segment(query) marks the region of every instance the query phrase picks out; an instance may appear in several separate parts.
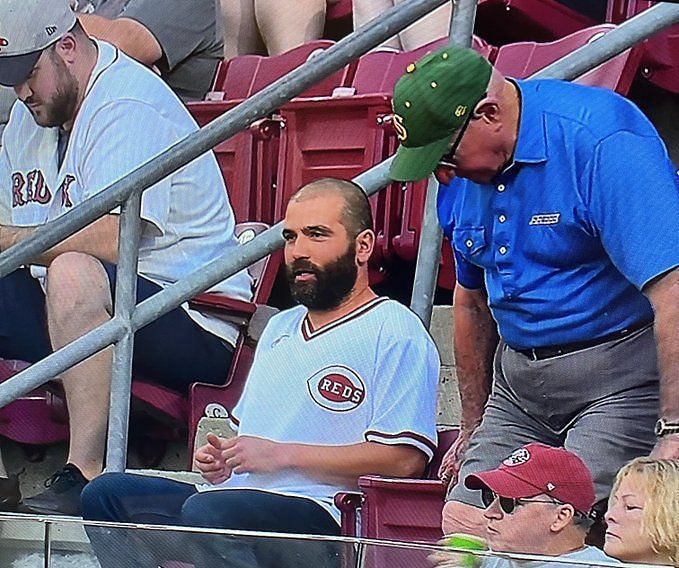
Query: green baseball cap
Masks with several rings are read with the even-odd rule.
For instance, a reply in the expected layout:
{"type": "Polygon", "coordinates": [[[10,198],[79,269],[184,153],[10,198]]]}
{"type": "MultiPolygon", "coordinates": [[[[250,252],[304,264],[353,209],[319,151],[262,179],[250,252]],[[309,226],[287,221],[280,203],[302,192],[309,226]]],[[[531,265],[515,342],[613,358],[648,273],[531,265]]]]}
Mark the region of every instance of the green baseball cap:
{"type": "Polygon", "coordinates": [[[467,123],[474,108],[487,92],[492,72],[492,65],[473,49],[449,46],[427,55],[417,62],[409,65],[405,73],[396,84],[393,97],[394,123],[400,142],[400,146],[390,168],[390,178],[399,181],[416,181],[424,178],[434,171],[438,162],[447,152],[455,132],[467,123]]]}

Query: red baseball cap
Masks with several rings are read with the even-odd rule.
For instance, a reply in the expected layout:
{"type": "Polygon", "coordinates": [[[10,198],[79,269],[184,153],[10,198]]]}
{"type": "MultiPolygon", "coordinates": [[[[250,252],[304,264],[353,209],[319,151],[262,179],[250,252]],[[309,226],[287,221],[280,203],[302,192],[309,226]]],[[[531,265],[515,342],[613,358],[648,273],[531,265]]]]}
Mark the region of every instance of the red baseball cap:
{"type": "Polygon", "coordinates": [[[538,443],[531,443],[516,450],[496,469],[469,475],[465,478],[465,485],[470,489],[479,489],[488,488],[502,497],[517,498],[527,498],[542,494],[546,494],[563,503],[570,504],[581,513],[589,514],[596,500],[594,482],[589,468],[577,455],[563,448],[557,448],[538,443]]]}

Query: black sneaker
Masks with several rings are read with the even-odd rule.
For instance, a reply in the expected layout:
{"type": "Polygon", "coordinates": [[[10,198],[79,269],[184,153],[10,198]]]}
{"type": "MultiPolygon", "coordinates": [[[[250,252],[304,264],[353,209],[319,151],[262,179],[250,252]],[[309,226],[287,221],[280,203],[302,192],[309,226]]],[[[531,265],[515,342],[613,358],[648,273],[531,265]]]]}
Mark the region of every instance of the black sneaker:
{"type": "Polygon", "coordinates": [[[0,478],[0,512],[16,512],[21,499],[19,480],[19,475],[14,474],[6,478],[0,478]]]}
{"type": "Polygon", "coordinates": [[[23,500],[18,508],[18,512],[44,515],[56,515],[81,516],[80,495],[88,481],[74,464],[67,464],[64,468],[51,476],[45,483],[46,490],[35,496],[23,500]]]}

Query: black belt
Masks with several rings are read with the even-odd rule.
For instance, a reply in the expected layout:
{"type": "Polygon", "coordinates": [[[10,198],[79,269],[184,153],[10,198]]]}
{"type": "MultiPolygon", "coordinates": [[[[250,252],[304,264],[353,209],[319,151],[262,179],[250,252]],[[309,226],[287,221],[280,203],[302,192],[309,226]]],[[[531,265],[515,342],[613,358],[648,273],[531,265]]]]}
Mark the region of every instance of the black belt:
{"type": "Polygon", "coordinates": [[[605,336],[591,340],[575,342],[562,345],[541,347],[528,349],[514,349],[519,353],[531,358],[533,360],[545,359],[574,352],[623,338],[652,324],[652,322],[647,321],[633,325],[621,330],[605,336]]]}

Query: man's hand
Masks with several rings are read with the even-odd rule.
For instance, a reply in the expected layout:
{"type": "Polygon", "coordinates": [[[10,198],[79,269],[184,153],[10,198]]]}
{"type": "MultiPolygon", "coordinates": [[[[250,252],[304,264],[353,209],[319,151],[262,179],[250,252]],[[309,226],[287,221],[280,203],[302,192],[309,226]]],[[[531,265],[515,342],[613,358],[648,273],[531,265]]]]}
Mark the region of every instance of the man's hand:
{"type": "Polygon", "coordinates": [[[231,469],[226,463],[224,455],[224,446],[229,440],[221,438],[211,433],[207,437],[207,444],[197,450],[194,457],[194,462],[204,479],[211,484],[218,484],[223,482],[229,478],[231,474],[231,469]]]}
{"type": "Polygon", "coordinates": [[[268,473],[278,471],[287,467],[284,460],[285,454],[283,444],[260,438],[245,436],[240,436],[222,442],[222,455],[228,468],[234,473],[268,473]]]}
{"type": "Polygon", "coordinates": [[[657,441],[651,455],[651,457],[658,459],[679,459],[679,434],[670,434],[664,436],[657,441]]]}
{"type": "Polygon", "coordinates": [[[454,485],[457,481],[461,464],[464,458],[464,455],[469,445],[470,439],[474,431],[463,429],[455,441],[445,455],[440,466],[438,473],[439,478],[447,485],[454,485]]]}

